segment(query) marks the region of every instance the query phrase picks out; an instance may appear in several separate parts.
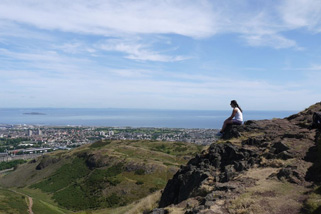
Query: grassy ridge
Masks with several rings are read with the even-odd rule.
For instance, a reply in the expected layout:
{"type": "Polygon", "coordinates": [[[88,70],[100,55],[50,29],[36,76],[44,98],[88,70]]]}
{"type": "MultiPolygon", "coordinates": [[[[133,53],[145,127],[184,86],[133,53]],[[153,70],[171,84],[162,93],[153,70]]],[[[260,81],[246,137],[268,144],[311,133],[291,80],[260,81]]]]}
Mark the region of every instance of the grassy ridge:
{"type": "MultiPolygon", "coordinates": [[[[56,168],[52,169],[50,165],[40,170],[35,169],[40,160],[35,163],[29,163],[22,167],[18,167],[19,176],[24,175],[25,179],[19,182],[19,186],[26,186],[22,190],[34,198],[34,213],[36,214],[47,209],[49,213],[67,213],[71,211],[91,210],[92,213],[99,212],[100,209],[107,210],[106,213],[122,212],[119,210],[128,210],[135,206],[131,205],[132,203],[148,196],[160,189],[164,188],[168,180],[177,170],[180,165],[184,164],[197,153],[201,151],[203,147],[191,144],[176,142],[142,141],[135,140],[133,141],[109,141],[100,141],[63,153],[54,153],[51,155],[55,157],[59,156],[60,161],[51,165],[56,168]],[[47,177],[39,176],[46,171],[47,177]]],[[[0,183],[14,185],[5,178],[11,179],[18,175],[14,172],[0,179],[0,183]]]]}

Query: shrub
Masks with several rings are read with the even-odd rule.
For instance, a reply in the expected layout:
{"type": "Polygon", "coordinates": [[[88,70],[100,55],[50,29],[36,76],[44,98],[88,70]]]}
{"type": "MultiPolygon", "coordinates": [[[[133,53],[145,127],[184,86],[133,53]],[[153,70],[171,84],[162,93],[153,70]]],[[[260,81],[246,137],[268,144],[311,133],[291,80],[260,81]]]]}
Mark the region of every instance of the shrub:
{"type": "Polygon", "coordinates": [[[106,203],[108,207],[113,207],[117,205],[121,204],[122,200],[121,202],[121,197],[119,197],[116,193],[112,193],[109,197],[106,198],[106,203]]]}
{"type": "Polygon", "coordinates": [[[18,165],[24,163],[28,161],[22,160],[12,160],[14,161],[2,162],[0,164],[0,170],[3,170],[12,168],[16,169],[18,165]]]}
{"type": "Polygon", "coordinates": [[[174,150],[174,151],[179,152],[184,152],[189,148],[185,147],[176,147],[174,150]]]}
{"type": "Polygon", "coordinates": [[[149,192],[152,193],[158,190],[160,188],[154,187],[153,187],[149,189],[149,192]]]}
{"type": "Polygon", "coordinates": [[[143,185],[145,183],[142,181],[138,181],[137,180],[136,185],[143,185]]]}
{"type": "Polygon", "coordinates": [[[119,164],[113,165],[113,166],[108,168],[106,172],[107,173],[107,177],[112,177],[117,175],[123,172],[123,164],[121,163],[117,163],[119,164]]]}
{"type": "Polygon", "coordinates": [[[110,178],[107,178],[108,183],[113,186],[117,186],[120,182],[121,184],[121,181],[114,177],[110,178]]]}
{"type": "Polygon", "coordinates": [[[135,171],[135,175],[144,175],[145,174],[145,170],[143,169],[138,169],[136,170],[135,171]]]}

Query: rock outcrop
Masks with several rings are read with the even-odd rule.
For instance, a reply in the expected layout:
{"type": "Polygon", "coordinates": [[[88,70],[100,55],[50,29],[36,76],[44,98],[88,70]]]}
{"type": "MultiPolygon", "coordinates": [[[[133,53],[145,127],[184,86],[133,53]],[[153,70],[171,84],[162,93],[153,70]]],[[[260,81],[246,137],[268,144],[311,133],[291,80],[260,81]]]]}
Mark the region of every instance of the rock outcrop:
{"type": "Polygon", "coordinates": [[[223,183],[229,181],[240,172],[249,168],[254,164],[258,162],[258,154],[254,151],[249,150],[237,147],[230,143],[224,144],[212,144],[207,152],[197,156],[193,159],[185,166],[180,169],[168,183],[165,189],[160,202],[160,207],[164,207],[174,203],[176,204],[191,197],[200,195],[204,196],[213,190],[211,187],[215,188],[215,183],[223,183]]]}
{"type": "Polygon", "coordinates": [[[320,102],[297,114],[281,119],[254,121],[247,121],[243,126],[230,126],[220,140],[213,144],[205,151],[190,160],[186,166],[181,166],[180,170],[169,181],[163,192],[158,209],[153,212],[155,213],[200,213],[301,213],[310,195],[303,192],[313,192],[313,185],[321,181],[321,145],[321,136],[320,131],[312,127],[312,116],[314,112],[321,111],[321,102],[320,102]],[[294,191],[302,192],[293,194],[294,191]]]}
{"type": "Polygon", "coordinates": [[[42,156],[39,163],[36,167],[36,170],[41,170],[45,168],[46,168],[46,167],[58,162],[60,159],[57,157],[50,156],[46,155],[42,156]]]}

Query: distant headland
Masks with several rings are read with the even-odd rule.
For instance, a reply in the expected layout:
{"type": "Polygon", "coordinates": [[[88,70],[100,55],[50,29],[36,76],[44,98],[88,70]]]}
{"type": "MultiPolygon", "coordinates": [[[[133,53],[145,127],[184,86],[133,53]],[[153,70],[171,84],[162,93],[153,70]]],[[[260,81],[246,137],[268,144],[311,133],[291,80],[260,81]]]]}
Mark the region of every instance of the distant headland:
{"type": "Polygon", "coordinates": [[[46,115],[46,114],[38,112],[26,112],[28,113],[24,113],[22,114],[29,115],[46,115]]]}

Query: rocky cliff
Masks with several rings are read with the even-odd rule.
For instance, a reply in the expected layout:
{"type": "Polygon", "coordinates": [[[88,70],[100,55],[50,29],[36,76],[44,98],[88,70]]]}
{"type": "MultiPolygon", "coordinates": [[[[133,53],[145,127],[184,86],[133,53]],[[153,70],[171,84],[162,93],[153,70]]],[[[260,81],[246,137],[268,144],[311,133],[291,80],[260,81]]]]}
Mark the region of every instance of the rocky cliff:
{"type": "Polygon", "coordinates": [[[182,166],[179,170],[167,184],[163,192],[158,209],[153,210],[153,213],[230,213],[234,214],[249,213],[289,214],[302,213],[320,213],[321,199],[319,184],[321,180],[321,137],[320,130],[311,128],[313,112],[321,111],[321,101],[299,113],[283,119],[248,121],[243,126],[230,126],[222,138],[194,158],[190,160],[186,166],[182,166]]]}

